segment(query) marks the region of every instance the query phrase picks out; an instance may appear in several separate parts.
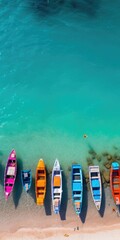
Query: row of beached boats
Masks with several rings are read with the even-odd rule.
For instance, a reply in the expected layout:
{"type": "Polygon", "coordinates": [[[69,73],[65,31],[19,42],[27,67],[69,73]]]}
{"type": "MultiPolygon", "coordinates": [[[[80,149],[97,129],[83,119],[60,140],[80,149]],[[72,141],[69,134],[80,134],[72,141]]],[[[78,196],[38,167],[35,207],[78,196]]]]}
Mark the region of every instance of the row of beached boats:
{"type": "MultiPolygon", "coordinates": [[[[83,185],[83,173],[82,168],[80,164],[73,164],[72,167],[71,179],[72,189],[72,198],[75,211],[78,216],[81,213],[82,207],[84,190],[83,185]]],[[[56,158],[52,171],[51,186],[51,190],[53,210],[57,215],[60,211],[62,196],[62,172],[59,161],[56,158]]],[[[17,171],[17,161],[16,154],[15,150],[12,150],[8,158],[5,170],[4,177],[4,192],[6,200],[7,200],[11,193],[13,189],[16,177],[17,171]]],[[[89,166],[89,178],[91,191],[93,200],[98,211],[100,211],[102,199],[102,187],[100,171],[99,166],[89,166]]],[[[43,159],[40,159],[37,166],[36,171],[35,183],[36,201],[37,205],[43,205],[44,203],[46,191],[46,168],[43,159]]],[[[120,167],[117,162],[113,162],[111,166],[110,175],[110,184],[112,195],[116,205],[120,205],[120,167]]],[[[32,179],[32,175],[31,170],[21,170],[21,176],[22,184],[25,191],[28,192],[31,186],[32,179]]]]}

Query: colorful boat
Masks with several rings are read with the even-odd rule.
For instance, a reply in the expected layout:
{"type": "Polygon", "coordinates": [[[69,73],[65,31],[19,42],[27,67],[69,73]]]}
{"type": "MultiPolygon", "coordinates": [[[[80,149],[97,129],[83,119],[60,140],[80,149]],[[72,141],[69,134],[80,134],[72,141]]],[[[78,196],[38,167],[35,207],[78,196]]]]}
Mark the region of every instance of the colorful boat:
{"type": "Polygon", "coordinates": [[[110,184],[112,195],[116,205],[118,205],[116,206],[120,205],[120,167],[118,163],[117,162],[113,162],[111,166],[110,173],[110,184]]]}
{"type": "Polygon", "coordinates": [[[89,166],[89,174],[90,186],[93,199],[96,207],[98,211],[100,210],[102,198],[102,189],[101,178],[100,173],[99,166],[89,166]]]}
{"type": "Polygon", "coordinates": [[[46,192],[46,170],[45,165],[43,159],[40,159],[37,166],[36,171],[36,201],[37,205],[43,205],[44,203],[45,196],[46,192]]]}
{"type": "Polygon", "coordinates": [[[32,181],[32,177],[31,170],[22,170],[21,173],[21,177],[22,185],[25,191],[28,192],[31,186],[32,181]]]}
{"type": "Polygon", "coordinates": [[[81,212],[82,207],[83,195],[83,180],[82,167],[78,164],[73,164],[72,167],[72,198],[75,211],[78,216],[81,212]]]}
{"type": "Polygon", "coordinates": [[[62,195],[62,171],[60,167],[59,161],[56,158],[53,168],[52,173],[51,186],[52,200],[53,210],[55,214],[58,214],[60,210],[62,195]]]}
{"type": "Polygon", "coordinates": [[[12,150],[8,158],[4,174],[4,192],[6,200],[7,200],[11,193],[13,189],[15,183],[17,170],[17,163],[16,154],[15,150],[12,150]]]}

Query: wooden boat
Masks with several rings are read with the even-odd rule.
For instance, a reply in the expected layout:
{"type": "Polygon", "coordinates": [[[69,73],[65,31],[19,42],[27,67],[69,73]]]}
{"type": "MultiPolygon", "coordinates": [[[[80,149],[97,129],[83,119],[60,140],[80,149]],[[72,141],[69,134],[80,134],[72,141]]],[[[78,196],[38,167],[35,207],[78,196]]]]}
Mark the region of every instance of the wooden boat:
{"type": "Polygon", "coordinates": [[[22,185],[25,191],[28,192],[31,186],[32,181],[32,177],[31,170],[22,170],[21,173],[21,177],[22,185]]]}
{"type": "Polygon", "coordinates": [[[89,174],[90,186],[93,199],[96,207],[98,211],[100,210],[102,198],[102,191],[101,178],[100,173],[99,166],[89,166],[89,174]]]}
{"type": "Polygon", "coordinates": [[[10,195],[13,189],[15,183],[17,170],[17,163],[16,154],[15,150],[12,150],[8,158],[7,163],[5,168],[4,177],[4,192],[6,200],[8,200],[8,198],[10,195]]]}
{"type": "Polygon", "coordinates": [[[62,171],[60,167],[59,161],[56,158],[53,168],[52,173],[51,186],[52,200],[53,210],[55,214],[58,214],[60,210],[62,195],[62,173],[61,173],[62,171]]]}
{"type": "Polygon", "coordinates": [[[111,166],[110,173],[110,186],[113,198],[115,202],[115,203],[117,206],[120,205],[120,167],[118,163],[117,162],[113,162],[111,166]]]}
{"type": "Polygon", "coordinates": [[[82,169],[80,165],[78,164],[73,164],[72,167],[72,198],[75,211],[78,216],[81,212],[82,207],[83,195],[83,178],[82,169]]]}
{"type": "Polygon", "coordinates": [[[36,201],[37,205],[43,205],[44,203],[45,196],[46,192],[46,170],[45,165],[43,159],[40,159],[37,166],[36,171],[36,201]]]}

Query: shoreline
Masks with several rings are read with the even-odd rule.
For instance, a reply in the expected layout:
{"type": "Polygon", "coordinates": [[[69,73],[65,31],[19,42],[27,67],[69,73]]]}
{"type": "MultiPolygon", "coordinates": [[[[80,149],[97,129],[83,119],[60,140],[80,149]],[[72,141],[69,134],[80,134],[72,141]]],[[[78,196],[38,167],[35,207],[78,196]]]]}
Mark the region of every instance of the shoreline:
{"type": "MultiPolygon", "coordinates": [[[[86,215],[84,223],[75,213],[72,204],[72,200],[69,200],[66,212],[66,219],[62,220],[59,215],[57,216],[51,212],[51,215],[46,215],[45,209],[41,207],[36,206],[36,205],[31,197],[24,194],[22,194],[22,199],[19,204],[17,208],[15,208],[11,197],[11,202],[8,203],[11,204],[10,213],[6,212],[9,210],[9,206],[6,204],[2,212],[1,210],[0,231],[0,239],[3,240],[35,240],[41,239],[48,240],[53,240],[57,237],[60,240],[64,240],[66,237],[70,240],[81,240],[83,235],[85,240],[89,240],[91,235],[91,239],[94,240],[95,238],[100,239],[101,234],[108,234],[109,239],[112,240],[114,233],[116,237],[119,232],[120,236],[120,219],[115,212],[112,211],[112,208],[115,207],[113,200],[109,194],[110,188],[105,189],[106,201],[105,211],[103,216],[100,216],[94,205],[91,195],[89,191],[88,200],[89,202],[86,215]],[[27,200],[26,197],[29,197],[30,202],[28,200],[27,205],[23,204],[27,200]]],[[[118,238],[113,238],[116,240],[118,238]]]]}
{"type": "Polygon", "coordinates": [[[60,227],[52,228],[54,227],[46,228],[22,228],[18,229],[14,232],[1,232],[0,235],[0,239],[3,240],[13,240],[17,239],[18,240],[22,239],[26,240],[30,239],[31,240],[36,240],[41,239],[48,240],[53,240],[57,237],[60,240],[66,239],[67,238],[70,240],[74,239],[75,240],[76,240],[84,238],[84,240],[95,239],[101,239],[102,236],[103,238],[103,234],[108,237],[112,240],[114,235],[114,239],[116,240],[118,237],[120,233],[120,222],[119,224],[115,224],[110,226],[106,226],[98,229],[97,230],[89,229],[87,228],[83,230],[84,229],[75,230],[71,228],[60,227]]]}

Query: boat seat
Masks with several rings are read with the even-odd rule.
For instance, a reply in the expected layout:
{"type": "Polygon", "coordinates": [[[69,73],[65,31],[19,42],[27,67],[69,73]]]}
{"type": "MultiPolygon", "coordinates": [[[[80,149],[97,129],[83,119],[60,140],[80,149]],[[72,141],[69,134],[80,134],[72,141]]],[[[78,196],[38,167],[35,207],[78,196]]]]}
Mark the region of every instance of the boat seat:
{"type": "Polygon", "coordinates": [[[73,191],[77,191],[75,192],[80,191],[82,190],[82,184],[79,182],[74,182],[73,185],[73,191]]]}
{"type": "Polygon", "coordinates": [[[59,186],[58,187],[61,185],[60,176],[54,176],[54,182],[53,186],[55,187],[59,186]]]}
{"type": "Polygon", "coordinates": [[[100,191],[98,190],[93,190],[93,195],[95,196],[99,196],[100,195],[100,191]]]}
{"type": "Polygon", "coordinates": [[[11,183],[6,183],[5,186],[8,187],[12,187],[14,185],[11,183]]]}
{"type": "Polygon", "coordinates": [[[95,179],[91,181],[91,184],[93,188],[96,187],[94,188],[99,187],[100,187],[100,183],[98,179],[95,179]]]}
{"type": "Polygon", "coordinates": [[[45,180],[38,180],[37,182],[37,186],[40,187],[45,186],[45,180]]]}
{"type": "Polygon", "coordinates": [[[44,174],[44,172],[45,174],[44,169],[39,169],[38,172],[38,174],[44,174]]]}
{"type": "Polygon", "coordinates": [[[115,181],[114,180],[113,185],[120,184],[120,181],[116,182],[118,181],[115,181]]]}
{"type": "Polygon", "coordinates": [[[94,199],[100,201],[100,195],[94,195],[94,199]]]}
{"type": "Polygon", "coordinates": [[[117,193],[115,192],[120,193],[120,189],[119,188],[115,188],[117,189],[114,189],[114,193],[117,193]]]}
{"type": "Polygon", "coordinates": [[[79,166],[73,168],[73,174],[79,174],[80,173],[80,169],[77,167],[79,166]]]}
{"type": "Polygon", "coordinates": [[[9,179],[14,179],[16,177],[13,175],[6,175],[6,178],[9,179]]]}
{"type": "Polygon", "coordinates": [[[80,194],[74,194],[73,196],[75,197],[79,197],[80,199],[80,194]]]}
{"type": "Polygon", "coordinates": [[[81,180],[80,175],[76,175],[78,174],[74,175],[73,176],[73,180],[76,181],[80,181],[81,180]]]}
{"type": "Polygon", "coordinates": [[[44,195],[44,192],[38,192],[38,196],[41,197],[39,196],[44,195]]]}
{"type": "Polygon", "coordinates": [[[38,175],[37,178],[37,180],[41,180],[45,179],[45,176],[38,175]]]}

